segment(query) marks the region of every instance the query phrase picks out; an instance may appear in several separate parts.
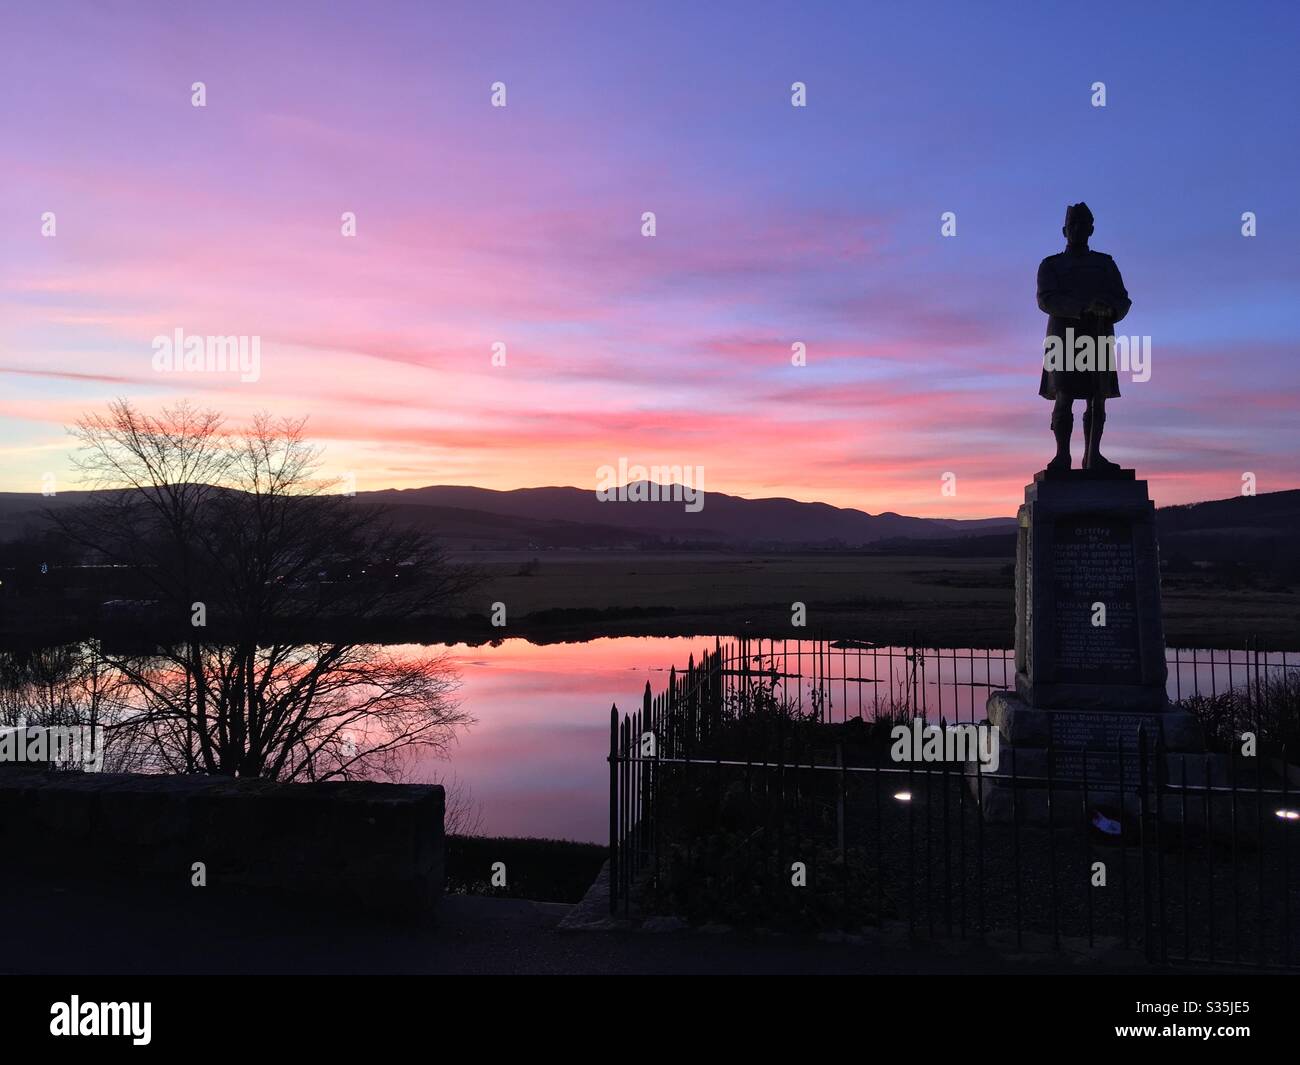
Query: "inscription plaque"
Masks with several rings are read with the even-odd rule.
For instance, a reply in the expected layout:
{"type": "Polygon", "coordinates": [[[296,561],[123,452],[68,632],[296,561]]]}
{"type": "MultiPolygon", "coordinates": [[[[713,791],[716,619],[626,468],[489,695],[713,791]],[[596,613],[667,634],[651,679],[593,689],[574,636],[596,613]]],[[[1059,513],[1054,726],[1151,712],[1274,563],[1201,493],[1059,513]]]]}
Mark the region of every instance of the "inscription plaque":
{"type": "Polygon", "coordinates": [[[1051,564],[1051,584],[1054,601],[1055,679],[1059,683],[1138,684],[1141,679],[1135,564],[1131,523],[1123,519],[1071,518],[1055,522],[1051,564]],[[1105,625],[1093,624],[1097,602],[1105,606],[1105,625]]]}
{"type": "Polygon", "coordinates": [[[1123,712],[1089,711],[1052,711],[1050,723],[1054,775],[1060,779],[1082,780],[1086,748],[1088,783],[1113,783],[1118,782],[1120,754],[1122,749],[1125,788],[1136,787],[1139,780],[1137,733],[1140,725],[1146,725],[1149,748],[1153,748],[1160,731],[1160,719],[1158,715],[1123,712]]]}

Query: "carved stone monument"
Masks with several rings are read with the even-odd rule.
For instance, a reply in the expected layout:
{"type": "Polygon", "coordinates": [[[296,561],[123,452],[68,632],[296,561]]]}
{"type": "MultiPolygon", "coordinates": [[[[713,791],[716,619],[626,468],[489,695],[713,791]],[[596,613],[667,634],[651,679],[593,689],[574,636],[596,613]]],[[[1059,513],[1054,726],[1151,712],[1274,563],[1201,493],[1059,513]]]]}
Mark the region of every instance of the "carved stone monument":
{"type": "Polygon", "coordinates": [[[1027,704],[1042,708],[1160,711],[1166,703],[1166,672],[1154,506],[1148,497],[1146,481],[1136,481],[1130,469],[1111,476],[1094,476],[1083,469],[1036,475],[1018,515],[1016,586],[1016,691],[1027,704]]]}
{"type": "Polygon", "coordinates": [[[1046,812],[1047,777],[1060,789],[1080,789],[1087,778],[1090,801],[1122,811],[1138,784],[1138,727],[1145,724],[1151,746],[1159,735],[1168,752],[1204,750],[1201,734],[1192,717],[1168,704],[1155,514],[1145,481],[1135,480],[1133,470],[1047,470],[1036,475],[1019,510],[1016,571],[1015,690],[990,693],[986,717],[1000,732],[1001,754],[998,770],[977,782],[988,818],[999,820],[1011,817],[1010,777],[1022,778],[1018,798],[1022,816],[1037,819],[1046,812]]]}
{"type": "Polygon", "coordinates": [[[1085,203],[1069,205],[1062,230],[1067,248],[1043,260],[1038,269],[1037,306],[1048,316],[1039,394],[1054,404],[1051,422],[1057,453],[1028,487],[1019,513],[1016,571],[1015,690],[990,693],[986,717],[1000,732],[998,769],[971,781],[987,818],[1011,817],[1012,797],[1036,819],[1046,813],[1049,788],[1088,788],[1088,798],[1122,816],[1140,776],[1137,755],[1139,727],[1168,752],[1204,751],[1203,739],[1194,718],[1168,705],[1155,512],[1144,482],[1100,454],[1107,400],[1121,395],[1114,359],[1113,327],[1133,306],[1114,259],[1089,247],[1095,219],[1085,203]],[[1073,470],[1070,451],[1075,400],[1084,402],[1084,468],[1073,470]],[[1031,784],[1027,792],[1007,786],[1011,778],[1031,784]]]}

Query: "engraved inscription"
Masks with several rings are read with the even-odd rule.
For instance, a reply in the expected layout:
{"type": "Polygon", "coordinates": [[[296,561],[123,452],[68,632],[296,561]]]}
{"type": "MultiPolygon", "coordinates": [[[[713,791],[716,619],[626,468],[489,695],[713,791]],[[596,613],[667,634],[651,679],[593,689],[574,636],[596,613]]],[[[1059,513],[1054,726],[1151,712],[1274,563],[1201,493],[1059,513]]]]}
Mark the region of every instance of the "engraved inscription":
{"type": "Polygon", "coordinates": [[[1115,519],[1061,519],[1055,524],[1051,575],[1055,613],[1053,626],[1056,655],[1056,680],[1061,683],[1135,684],[1141,682],[1135,571],[1131,523],[1115,519]],[[1094,604],[1104,605],[1105,625],[1093,624],[1098,615],[1094,604]]]}
{"type": "Polygon", "coordinates": [[[1060,780],[1082,780],[1084,773],[1085,749],[1087,762],[1087,777],[1090,783],[1117,782],[1120,776],[1120,754],[1123,753],[1123,776],[1126,789],[1138,783],[1137,736],[1139,725],[1146,723],[1149,744],[1153,745],[1161,727],[1158,716],[1129,713],[1097,711],[1053,711],[1050,723],[1054,775],[1060,780]]]}

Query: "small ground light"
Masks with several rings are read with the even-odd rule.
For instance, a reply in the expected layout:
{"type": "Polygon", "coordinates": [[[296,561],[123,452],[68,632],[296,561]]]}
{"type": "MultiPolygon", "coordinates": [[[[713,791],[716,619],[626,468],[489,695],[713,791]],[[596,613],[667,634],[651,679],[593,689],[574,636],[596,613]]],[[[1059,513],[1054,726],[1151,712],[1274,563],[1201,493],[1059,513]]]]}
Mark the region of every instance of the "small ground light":
{"type": "Polygon", "coordinates": [[[912,795],[910,791],[901,791],[894,794],[893,798],[898,801],[903,802],[910,802],[912,798],[912,795]]]}
{"type": "Polygon", "coordinates": [[[1290,809],[1280,809],[1274,812],[1278,818],[1289,821],[1300,821],[1300,810],[1290,809]]]}

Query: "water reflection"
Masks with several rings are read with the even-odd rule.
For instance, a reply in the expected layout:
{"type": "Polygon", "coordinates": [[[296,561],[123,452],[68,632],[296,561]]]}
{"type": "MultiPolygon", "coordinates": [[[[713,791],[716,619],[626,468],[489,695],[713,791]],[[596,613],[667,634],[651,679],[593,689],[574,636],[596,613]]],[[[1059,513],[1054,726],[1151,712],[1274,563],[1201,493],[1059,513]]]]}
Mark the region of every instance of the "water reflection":
{"type": "MultiPolygon", "coordinates": [[[[534,645],[518,638],[494,646],[454,646],[449,652],[462,677],[460,696],[476,721],[451,748],[449,760],[426,759],[414,768],[422,780],[454,775],[469,785],[481,815],[481,834],[542,836],[601,842],[607,837],[609,709],[614,702],[624,711],[638,708],[647,679],[657,694],[665,688],[667,671],[715,646],[712,637],[615,637],[576,643],[534,645]]],[[[784,698],[810,703],[812,689],[821,686],[825,716],[834,720],[867,714],[877,699],[886,705],[909,699],[925,716],[953,721],[981,720],[988,691],[1014,682],[1012,651],[927,651],[914,663],[907,649],[848,645],[842,653],[814,660],[812,643],[752,641],[748,649],[764,669],[772,663],[774,650],[804,676],[782,681],[784,698]]],[[[1170,699],[1185,698],[1195,690],[1208,694],[1246,683],[1253,663],[1262,662],[1265,678],[1297,667],[1300,655],[1272,652],[1262,657],[1244,651],[1168,650],[1170,699]]],[[[433,653],[433,648],[410,647],[409,653],[433,653]]]]}
{"type": "MultiPolygon", "coordinates": [[[[550,837],[603,843],[607,832],[609,709],[615,702],[623,712],[639,707],[647,680],[657,694],[665,688],[669,666],[680,666],[715,646],[713,637],[613,637],[580,642],[536,645],[517,638],[486,646],[394,645],[370,648],[366,659],[386,658],[410,664],[429,663],[442,655],[460,677],[456,700],[473,724],[458,727],[445,755],[422,751],[403,763],[401,778],[414,782],[438,780],[466,788],[477,834],[550,837]]],[[[780,672],[781,696],[795,706],[817,706],[827,721],[871,714],[873,706],[905,704],[934,719],[981,720],[988,690],[1008,686],[1014,674],[1010,651],[911,651],[853,643],[834,645],[758,640],[748,643],[750,668],[780,672]]],[[[1300,654],[1170,649],[1168,691],[1172,700],[1260,683],[1300,666],[1300,654]]],[[[67,666],[79,645],[41,650],[38,658],[63,679],[59,701],[49,702],[55,686],[29,674],[35,660],[28,653],[21,683],[6,684],[0,667],[0,724],[14,724],[35,707],[46,724],[64,722],[67,707],[93,705],[105,695],[100,679],[67,666]]]]}
{"type": "MultiPolygon", "coordinates": [[[[429,780],[453,774],[468,785],[481,814],[479,832],[489,835],[538,836],[604,842],[607,834],[609,707],[616,702],[623,710],[638,705],[647,679],[658,691],[668,668],[713,646],[713,639],[617,637],[574,643],[535,645],[521,639],[509,639],[496,646],[450,648],[450,655],[462,679],[459,696],[476,721],[471,728],[460,733],[447,761],[428,758],[415,767],[418,777],[429,780]]],[[[434,649],[412,647],[411,654],[434,649]]]]}

